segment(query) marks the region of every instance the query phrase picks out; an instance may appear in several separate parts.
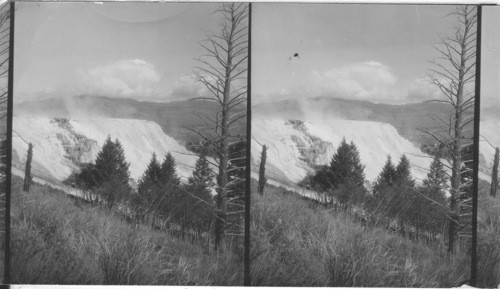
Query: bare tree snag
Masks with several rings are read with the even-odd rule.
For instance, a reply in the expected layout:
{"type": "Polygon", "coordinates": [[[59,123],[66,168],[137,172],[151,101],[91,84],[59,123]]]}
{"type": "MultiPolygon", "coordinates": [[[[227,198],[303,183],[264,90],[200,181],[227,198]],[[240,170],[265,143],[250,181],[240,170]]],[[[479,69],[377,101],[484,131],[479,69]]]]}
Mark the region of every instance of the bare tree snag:
{"type": "Polygon", "coordinates": [[[27,158],[25,168],[25,175],[24,180],[23,191],[28,192],[29,192],[32,179],[31,174],[31,167],[33,151],[33,147],[32,143],[29,143],[29,145],[27,153],[27,158]]]}
{"type": "Polygon", "coordinates": [[[263,145],[262,147],[261,160],[259,170],[258,192],[262,196],[264,192],[264,188],[267,180],[265,174],[265,169],[267,154],[267,149],[266,145],[263,145]]]}
{"type": "Polygon", "coordinates": [[[209,94],[195,99],[215,102],[219,108],[217,112],[197,115],[205,122],[206,127],[201,129],[189,129],[197,134],[214,148],[217,171],[216,176],[216,204],[214,226],[215,240],[214,244],[215,250],[221,247],[226,227],[227,205],[227,198],[231,193],[231,186],[240,180],[229,180],[229,167],[232,160],[229,157],[229,149],[232,144],[239,141],[239,135],[234,135],[235,128],[239,121],[246,119],[246,110],[241,107],[246,105],[247,95],[246,79],[247,75],[248,41],[248,3],[223,3],[220,9],[216,11],[222,15],[221,30],[217,33],[206,33],[207,39],[201,45],[206,54],[197,59],[199,66],[195,67],[194,72],[196,80],[204,85],[209,94]]]}
{"type": "Polygon", "coordinates": [[[448,252],[454,254],[458,252],[459,246],[459,237],[458,233],[461,226],[460,221],[461,194],[470,184],[461,182],[464,164],[463,149],[472,145],[472,134],[466,134],[474,120],[474,115],[470,113],[474,106],[475,100],[475,94],[474,90],[477,28],[477,11],[475,6],[462,5],[457,7],[450,15],[455,17],[457,22],[454,35],[442,37],[440,43],[434,47],[440,55],[430,62],[434,67],[429,70],[428,76],[432,84],[438,87],[444,97],[443,99],[437,99],[432,101],[449,105],[451,112],[449,119],[445,120],[437,117],[433,119],[443,127],[440,133],[425,131],[449,151],[448,158],[450,162],[451,176],[449,219],[448,240],[448,252]]]}
{"type": "Polygon", "coordinates": [[[499,149],[498,147],[495,149],[495,153],[493,166],[492,173],[491,186],[490,195],[494,197],[497,195],[498,181],[498,175],[499,155],[499,149]]]}

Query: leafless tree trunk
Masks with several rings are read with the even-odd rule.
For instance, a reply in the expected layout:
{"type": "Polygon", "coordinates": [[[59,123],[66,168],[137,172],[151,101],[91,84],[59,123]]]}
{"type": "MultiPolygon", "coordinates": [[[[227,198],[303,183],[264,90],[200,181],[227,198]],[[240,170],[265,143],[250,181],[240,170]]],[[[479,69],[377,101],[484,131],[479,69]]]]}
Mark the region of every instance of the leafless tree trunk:
{"type": "Polygon", "coordinates": [[[266,145],[263,145],[262,147],[261,160],[259,170],[258,192],[262,196],[264,192],[264,188],[267,180],[265,174],[265,169],[267,154],[267,149],[266,145]]]}
{"type": "Polygon", "coordinates": [[[242,180],[230,180],[228,172],[231,161],[229,157],[229,148],[233,143],[239,141],[237,135],[233,135],[235,127],[239,121],[246,118],[246,110],[240,106],[246,105],[247,93],[246,83],[248,48],[248,3],[224,3],[218,11],[222,17],[221,30],[217,33],[206,33],[207,40],[201,44],[206,53],[197,59],[199,63],[194,72],[197,81],[203,84],[208,91],[208,95],[196,99],[216,102],[220,110],[214,113],[197,115],[206,123],[208,129],[192,129],[215,149],[217,173],[216,190],[215,234],[215,251],[221,246],[226,226],[227,200],[231,185],[242,180]]]}
{"type": "Polygon", "coordinates": [[[25,176],[24,180],[23,191],[28,192],[29,192],[32,179],[31,174],[31,167],[33,151],[33,147],[32,143],[29,143],[28,147],[26,164],[25,167],[25,176]]]}
{"type": "Polygon", "coordinates": [[[499,155],[499,150],[498,146],[495,150],[494,162],[492,172],[491,186],[490,195],[494,197],[497,195],[498,181],[498,175],[499,155]]]}
{"type": "Polygon", "coordinates": [[[463,5],[458,7],[449,15],[456,18],[457,22],[454,35],[442,37],[441,41],[435,48],[440,56],[430,62],[435,66],[429,71],[428,75],[432,83],[438,87],[445,98],[432,101],[448,104],[452,110],[449,119],[445,120],[438,117],[432,118],[441,125],[443,129],[442,133],[425,132],[429,134],[449,151],[451,175],[450,202],[450,214],[448,252],[453,254],[457,252],[459,247],[458,233],[460,226],[460,209],[461,205],[460,194],[470,184],[462,183],[461,174],[464,173],[463,168],[464,164],[462,152],[465,147],[472,145],[472,134],[466,133],[474,119],[473,114],[465,114],[474,107],[474,92],[476,48],[477,23],[476,6],[463,5]]]}

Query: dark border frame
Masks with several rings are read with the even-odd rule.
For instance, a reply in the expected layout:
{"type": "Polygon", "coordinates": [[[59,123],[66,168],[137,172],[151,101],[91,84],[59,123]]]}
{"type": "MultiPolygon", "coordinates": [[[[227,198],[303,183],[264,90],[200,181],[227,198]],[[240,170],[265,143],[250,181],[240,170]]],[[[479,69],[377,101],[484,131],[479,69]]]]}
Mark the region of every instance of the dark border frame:
{"type": "Polygon", "coordinates": [[[479,149],[480,127],[480,106],[481,68],[481,45],[482,23],[482,5],[476,5],[477,13],[477,24],[476,29],[477,33],[476,40],[475,88],[474,111],[474,130],[473,143],[474,147],[473,154],[473,184],[472,193],[473,191],[472,200],[472,229],[471,252],[471,260],[470,285],[475,287],[477,279],[477,230],[478,200],[479,181],[478,177],[479,165],[479,149]]]}
{"type": "Polygon", "coordinates": [[[7,116],[7,142],[6,147],[7,151],[6,166],[6,176],[5,181],[6,181],[5,212],[5,241],[4,264],[4,284],[10,284],[10,266],[11,262],[10,245],[10,211],[11,195],[12,151],[12,140],[13,118],[13,90],[14,84],[13,80],[14,72],[14,39],[15,7],[15,3],[13,0],[10,4],[9,51],[9,62],[8,83],[7,116]]]}
{"type": "Polygon", "coordinates": [[[246,182],[245,191],[245,217],[244,240],[245,247],[244,250],[244,286],[251,286],[250,253],[250,239],[251,205],[251,164],[250,160],[251,156],[251,125],[252,121],[251,114],[251,57],[252,23],[252,3],[249,3],[248,33],[247,68],[247,109],[246,138],[246,177],[245,184],[246,182]]]}

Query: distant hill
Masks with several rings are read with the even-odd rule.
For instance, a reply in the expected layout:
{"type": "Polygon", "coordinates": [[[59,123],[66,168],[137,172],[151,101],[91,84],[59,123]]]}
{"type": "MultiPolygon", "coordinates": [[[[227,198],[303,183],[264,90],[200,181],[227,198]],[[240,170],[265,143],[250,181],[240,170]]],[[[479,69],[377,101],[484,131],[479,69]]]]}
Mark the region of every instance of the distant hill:
{"type": "Polygon", "coordinates": [[[326,97],[317,97],[315,98],[293,99],[276,102],[261,103],[253,106],[252,117],[269,117],[285,119],[297,119],[302,120],[339,118],[337,119],[381,122],[390,124],[395,127],[400,135],[409,140],[417,146],[433,144],[435,141],[428,135],[418,130],[434,131],[435,132],[439,130],[438,123],[429,116],[437,116],[447,121],[450,111],[448,105],[440,103],[418,103],[399,105],[381,104],[377,104],[366,101],[354,100],[326,97]]]}
{"type": "MultiPolygon", "coordinates": [[[[132,99],[114,98],[99,96],[84,95],[64,98],[51,98],[42,100],[30,101],[18,104],[14,108],[14,115],[74,118],[81,118],[95,117],[116,118],[139,119],[153,121],[160,125],[165,134],[169,135],[182,142],[196,142],[202,139],[195,134],[185,128],[198,128],[206,127],[206,122],[196,114],[206,114],[211,116],[213,112],[218,111],[217,104],[213,102],[197,100],[178,101],[162,103],[139,101],[132,99]]],[[[246,130],[245,126],[246,120],[244,117],[240,122],[234,125],[235,129],[234,134],[240,134],[244,135],[246,130]]],[[[238,110],[245,110],[245,107],[235,108],[238,110]]]]}

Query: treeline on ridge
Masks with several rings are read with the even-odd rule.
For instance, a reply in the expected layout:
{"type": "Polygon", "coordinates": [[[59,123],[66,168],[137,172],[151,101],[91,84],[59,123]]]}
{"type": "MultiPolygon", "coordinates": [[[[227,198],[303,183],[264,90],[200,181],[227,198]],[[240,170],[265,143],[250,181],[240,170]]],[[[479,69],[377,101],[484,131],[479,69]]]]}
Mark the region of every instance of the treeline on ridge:
{"type": "MultiPolygon", "coordinates": [[[[191,176],[183,182],[177,172],[176,161],[170,152],[160,161],[154,152],[147,167],[135,186],[130,176],[129,164],[126,160],[123,148],[119,140],[112,141],[109,135],[102,148],[97,155],[95,162],[82,164],[80,171],[72,174],[64,183],[87,193],[87,201],[94,205],[100,205],[108,209],[120,212],[131,222],[147,223],[157,229],[168,230],[190,240],[207,242],[211,241],[214,226],[216,196],[212,192],[217,188],[214,180],[216,176],[211,167],[210,159],[202,152],[198,157],[191,176]]],[[[244,170],[239,162],[244,162],[245,141],[233,143],[229,151],[230,156],[235,159],[240,155],[241,161],[237,160],[230,164],[229,176],[232,181],[232,194],[228,195],[227,226],[225,234],[230,235],[239,235],[242,231],[243,222],[241,214],[233,213],[240,211],[244,204],[244,170]]]]}
{"type": "MultiPolygon", "coordinates": [[[[439,153],[435,154],[428,170],[427,177],[419,183],[412,177],[410,162],[406,155],[402,155],[398,163],[394,164],[389,154],[376,181],[372,184],[365,180],[364,166],[361,162],[358,149],[354,142],[348,143],[344,138],[331,159],[330,164],[319,166],[298,184],[302,187],[323,193],[327,197],[326,202],[340,206],[345,209],[355,210],[362,212],[364,222],[376,223],[411,237],[424,237],[428,240],[434,240],[446,230],[449,216],[449,207],[447,193],[449,177],[439,153]]],[[[470,182],[471,175],[465,167],[462,173],[464,183],[470,182]]],[[[463,193],[462,199],[467,199],[471,191],[467,186],[463,193]]]]}

